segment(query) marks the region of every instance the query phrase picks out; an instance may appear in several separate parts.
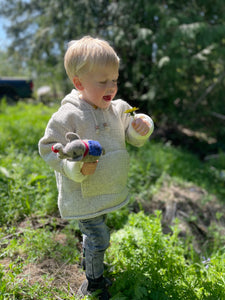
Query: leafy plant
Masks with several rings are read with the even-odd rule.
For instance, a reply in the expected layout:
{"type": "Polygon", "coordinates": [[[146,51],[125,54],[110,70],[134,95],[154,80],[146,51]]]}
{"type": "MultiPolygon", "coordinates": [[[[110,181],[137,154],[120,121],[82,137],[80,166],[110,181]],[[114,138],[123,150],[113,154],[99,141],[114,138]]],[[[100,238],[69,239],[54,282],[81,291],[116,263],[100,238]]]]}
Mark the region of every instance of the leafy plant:
{"type": "Polygon", "coordinates": [[[225,274],[223,267],[225,263],[225,256],[218,253],[210,259],[209,267],[207,268],[202,262],[193,262],[185,260],[186,250],[178,237],[178,231],[175,225],[173,235],[166,235],[162,233],[160,212],[155,216],[145,216],[141,211],[139,214],[130,214],[128,224],[122,229],[113,234],[112,239],[111,246],[107,253],[107,259],[113,270],[113,276],[116,280],[112,288],[114,296],[113,299],[181,299],[221,299],[225,291],[223,280],[225,274]],[[218,258],[222,263],[218,265],[218,258]]]}

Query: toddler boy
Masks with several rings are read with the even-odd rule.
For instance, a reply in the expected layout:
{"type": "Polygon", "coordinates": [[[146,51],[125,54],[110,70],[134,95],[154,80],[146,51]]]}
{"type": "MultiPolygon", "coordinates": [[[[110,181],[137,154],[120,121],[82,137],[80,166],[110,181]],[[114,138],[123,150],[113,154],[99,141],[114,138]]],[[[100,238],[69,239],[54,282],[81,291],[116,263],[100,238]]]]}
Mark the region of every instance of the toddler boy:
{"type": "Polygon", "coordinates": [[[113,100],[117,92],[117,82],[119,74],[119,59],[113,48],[104,40],[86,36],[81,39],[70,42],[65,55],[64,63],[66,71],[75,88],[62,100],[60,109],[53,114],[46,128],[44,136],[39,142],[39,151],[44,160],[55,170],[58,192],[58,205],[61,216],[66,219],[78,219],[80,229],[83,235],[83,245],[85,260],[86,279],[78,290],[81,296],[89,295],[100,289],[99,299],[106,300],[110,298],[107,288],[109,281],[103,277],[103,264],[105,251],[109,245],[110,235],[105,222],[106,214],[122,207],[128,203],[128,190],[126,186],[129,166],[129,156],[126,149],[126,142],[138,147],[142,146],[148,139],[153,130],[153,122],[149,116],[142,114],[136,114],[134,119],[124,111],[132,108],[129,104],[122,100],[113,100]],[[67,132],[77,133],[81,139],[89,139],[98,141],[105,150],[105,155],[101,156],[98,161],[92,162],[73,161],[58,158],[57,154],[51,151],[52,146],[56,143],[66,144],[65,136],[67,132]]]}

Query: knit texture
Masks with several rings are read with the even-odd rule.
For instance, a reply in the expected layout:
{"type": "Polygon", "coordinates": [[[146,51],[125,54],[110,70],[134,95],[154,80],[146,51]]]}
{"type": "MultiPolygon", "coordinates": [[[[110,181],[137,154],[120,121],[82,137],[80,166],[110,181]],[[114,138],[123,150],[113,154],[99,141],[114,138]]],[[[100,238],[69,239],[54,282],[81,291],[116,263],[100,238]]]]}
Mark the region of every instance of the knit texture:
{"type": "Polygon", "coordinates": [[[94,141],[90,140],[92,141],[88,141],[89,151],[89,155],[98,156],[100,156],[102,152],[102,148],[99,142],[98,141],[94,141]]]}
{"type": "Polygon", "coordinates": [[[62,104],[58,111],[52,116],[46,128],[44,136],[39,142],[39,151],[44,160],[55,170],[58,192],[58,204],[61,216],[64,218],[84,219],[91,218],[116,210],[125,205],[128,201],[128,190],[126,186],[129,167],[129,156],[126,147],[126,141],[135,146],[142,146],[148,138],[148,135],[144,138],[139,135],[133,135],[130,120],[130,115],[123,112],[131,107],[125,101],[119,100],[114,100],[107,109],[96,109],[86,102],[80,99],[76,90],[74,90],[62,100],[62,104]],[[74,162],[70,164],[64,159],[60,160],[55,153],[51,151],[51,147],[57,142],[62,143],[64,146],[67,142],[65,136],[67,132],[75,132],[83,139],[98,141],[105,150],[105,154],[100,157],[95,174],[88,176],[81,175],[80,170],[82,162],[74,162]]]}

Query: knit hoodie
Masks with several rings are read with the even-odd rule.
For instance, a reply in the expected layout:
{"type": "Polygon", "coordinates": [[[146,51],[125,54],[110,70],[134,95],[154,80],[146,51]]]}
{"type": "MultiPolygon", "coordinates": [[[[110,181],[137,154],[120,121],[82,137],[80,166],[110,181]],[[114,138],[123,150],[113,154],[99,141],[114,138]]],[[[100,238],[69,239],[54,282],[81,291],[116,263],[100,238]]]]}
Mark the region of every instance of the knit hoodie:
{"type": "MultiPolygon", "coordinates": [[[[43,159],[55,170],[58,192],[58,206],[62,217],[70,219],[86,219],[95,217],[118,209],[125,205],[128,201],[128,190],[126,186],[129,166],[129,156],[126,147],[125,141],[131,144],[138,147],[142,146],[149,136],[152,130],[144,137],[136,133],[131,125],[131,116],[123,112],[131,108],[125,101],[119,100],[114,100],[107,109],[95,108],[83,100],[79,99],[78,91],[72,90],[73,91],[62,100],[61,106],[57,112],[53,114],[46,128],[44,136],[39,142],[39,152],[43,159]],[[83,162],[72,162],[65,159],[59,159],[56,153],[51,151],[51,146],[58,142],[64,145],[67,143],[65,136],[67,132],[74,132],[78,134],[81,139],[90,139],[98,141],[105,150],[105,155],[101,156],[94,174],[85,176],[80,172],[83,162]]],[[[148,116],[144,115],[146,117],[153,128],[152,120],[148,116]]]]}

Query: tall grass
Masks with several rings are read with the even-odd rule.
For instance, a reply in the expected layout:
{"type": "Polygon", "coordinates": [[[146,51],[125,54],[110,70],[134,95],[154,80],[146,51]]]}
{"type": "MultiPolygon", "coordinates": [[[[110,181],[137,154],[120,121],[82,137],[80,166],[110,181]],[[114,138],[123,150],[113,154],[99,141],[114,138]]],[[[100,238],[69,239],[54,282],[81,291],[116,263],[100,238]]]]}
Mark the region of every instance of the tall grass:
{"type": "Polygon", "coordinates": [[[29,105],[23,103],[10,107],[3,104],[0,108],[0,128],[1,132],[0,155],[0,195],[1,199],[0,224],[7,224],[25,217],[33,213],[39,213],[48,214],[56,210],[56,200],[57,196],[56,192],[55,181],[53,173],[39,156],[37,146],[38,141],[43,134],[50,112],[54,110],[47,108],[42,105],[29,105]]]}
{"type": "Polygon", "coordinates": [[[210,193],[215,194],[224,204],[225,200],[225,190],[224,186],[225,182],[225,155],[221,154],[218,159],[213,160],[209,162],[203,162],[198,159],[197,156],[169,145],[164,145],[160,143],[155,143],[151,141],[137,151],[134,147],[130,147],[131,157],[130,188],[135,192],[139,192],[148,190],[154,192],[158,185],[156,183],[160,184],[160,182],[164,179],[165,175],[168,175],[178,182],[183,183],[187,182],[192,183],[203,188],[210,193]]]}

